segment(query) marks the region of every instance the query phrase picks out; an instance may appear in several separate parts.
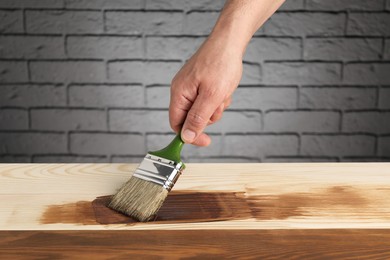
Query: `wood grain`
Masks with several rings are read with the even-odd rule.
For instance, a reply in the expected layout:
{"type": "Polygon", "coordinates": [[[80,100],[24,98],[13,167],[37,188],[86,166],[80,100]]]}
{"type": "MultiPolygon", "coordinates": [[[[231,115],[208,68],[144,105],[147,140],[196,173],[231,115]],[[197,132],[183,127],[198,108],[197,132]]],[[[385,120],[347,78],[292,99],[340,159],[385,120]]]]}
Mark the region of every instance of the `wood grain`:
{"type": "Polygon", "coordinates": [[[283,259],[390,259],[390,230],[353,229],[319,230],[308,229],[310,230],[242,230],[238,232],[233,230],[188,230],[132,231],[128,230],[116,231],[0,231],[0,254],[3,259],[154,259],[283,259]]]}
{"type": "Polygon", "coordinates": [[[270,229],[293,228],[390,228],[390,164],[383,163],[351,164],[323,164],[190,164],[169,196],[157,220],[149,223],[126,223],[130,221],[98,222],[95,216],[102,217],[102,208],[93,210],[92,203],[97,197],[114,194],[117,188],[130,177],[136,165],[131,164],[0,164],[0,197],[2,204],[0,211],[0,230],[100,230],[113,229],[150,230],[163,229],[169,230],[190,229],[270,229]]]}

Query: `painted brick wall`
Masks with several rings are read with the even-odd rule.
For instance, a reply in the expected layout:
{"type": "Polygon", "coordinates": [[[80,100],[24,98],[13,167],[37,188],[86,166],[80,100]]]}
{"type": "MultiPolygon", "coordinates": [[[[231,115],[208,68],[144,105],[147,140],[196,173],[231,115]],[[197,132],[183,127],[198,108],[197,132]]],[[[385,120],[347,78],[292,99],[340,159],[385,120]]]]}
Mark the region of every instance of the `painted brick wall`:
{"type": "MultiPolygon", "coordinates": [[[[169,84],[174,75],[210,32],[224,1],[218,0],[0,0],[0,162],[138,162],[147,150],[159,148],[167,143],[172,136],[168,121],[169,84]]],[[[256,33],[249,46],[244,61],[244,76],[234,96],[233,104],[222,120],[208,129],[214,143],[208,148],[185,147],[184,156],[187,162],[251,162],[330,161],[390,161],[390,0],[287,0],[280,10],[256,33]]]]}

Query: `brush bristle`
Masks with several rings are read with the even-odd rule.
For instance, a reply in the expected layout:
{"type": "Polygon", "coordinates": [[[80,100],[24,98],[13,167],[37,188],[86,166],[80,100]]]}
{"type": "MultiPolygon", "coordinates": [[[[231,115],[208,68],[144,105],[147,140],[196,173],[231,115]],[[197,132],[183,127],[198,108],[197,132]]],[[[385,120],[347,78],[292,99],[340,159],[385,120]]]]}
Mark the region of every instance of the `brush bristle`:
{"type": "Polygon", "coordinates": [[[124,214],[132,217],[140,221],[144,222],[152,219],[160,208],[168,195],[168,191],[162,186],[151,182],[140,179],[141,178],[132,177],[124,185],[113,197],[108,207],[109,207],[124,214]]]}

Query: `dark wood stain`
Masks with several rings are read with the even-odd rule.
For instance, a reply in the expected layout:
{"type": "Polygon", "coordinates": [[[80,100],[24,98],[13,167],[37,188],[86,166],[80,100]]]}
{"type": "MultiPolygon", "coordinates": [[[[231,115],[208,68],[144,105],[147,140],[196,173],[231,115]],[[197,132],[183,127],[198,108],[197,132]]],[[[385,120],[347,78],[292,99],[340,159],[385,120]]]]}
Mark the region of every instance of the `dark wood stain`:
{"type": "Polygon", "coordinates": [[[0,254],[3,259],[162,259],[277,259],[390,259],[390,229],[377,230],[373,229],[314,229],[294,230],[141,230],[80,231],[0,231],[0,254]]]}
{"type": "Polygon", "coordinates": [[[95,218],[98,224],[127,224],[136,223],[137,221],[125,215],[115,211],[110,208],[107,207],[110,201],[112,196],[110,195],[108,196],[104,196],[98,197],[94,200],[92,201],[91,205],[93,209],[95,218]]]}
{"type": "Polygon", "coordinates": [[[72,224],[76,223],[86,225],[93,225],[100,224],[96,220],[93,207],[90,201],[77,201],[79,202],[56,205],[50,205],[45,211],[41,217],[40,222],[43,224],[50,224],[59,223],[72,224]]]}
{"type": "MultiPolygon", "coordinates": [[[[290,193],[278,195],[249,195],[244,192],[207,192],[185,191],[172,191],[167,198],[157,216],[152,223],[180,223],[220,221],[255,218],[259,220],[284,219],[297,216],[310,216],[310,212],[307,208],[325,209],[341,207],[344,210],[361,208],[366,207],[368,203],[367,199],[362,196],[352,187],[341,186],[337,186],[314,193],[290,193]]],[[[131,218],[108,208],[107,205],[109,203],[111,196],[103,196],[96,198],[93,202],[82,201],[60,205],[52,205],[48,207],[42,216],[41,221],[42,224],[62,223],[71,223],[83,225],[114,224],[124,224],[133,225],[138,223],[131,218]]]]}

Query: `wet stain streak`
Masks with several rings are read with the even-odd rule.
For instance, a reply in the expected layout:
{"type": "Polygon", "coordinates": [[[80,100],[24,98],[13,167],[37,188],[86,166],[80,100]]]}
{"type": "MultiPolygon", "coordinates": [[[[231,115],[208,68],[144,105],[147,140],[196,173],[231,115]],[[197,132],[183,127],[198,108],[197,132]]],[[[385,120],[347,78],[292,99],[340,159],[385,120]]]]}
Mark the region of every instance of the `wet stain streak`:
{"type": "MultiPolygon", "coordinates": [[[[218,192],[172,191],[168,196],[153,223],[185,223],[219,221],[246,219],[254,218],[260,220],[285,219],[292,217],[303,216],[311,216],[310,209],[315,208],[315,210],[341,208],[345,211],[366,207],[368,203],[366,199],[357,192],[355,188],[344,186],[337,186],[314,193],[289,193],[277,195],[250,195],[244,192],[218,192]]],[[[136,221],[129,217],[115,211],[107,207],[112,196],[101,196],[92,201],[82,201],[60,205],[50,205],[43,214],[41,218],[41,224],[70,223],[84,225],[115,224],[136,224],[136,221]]]]}

